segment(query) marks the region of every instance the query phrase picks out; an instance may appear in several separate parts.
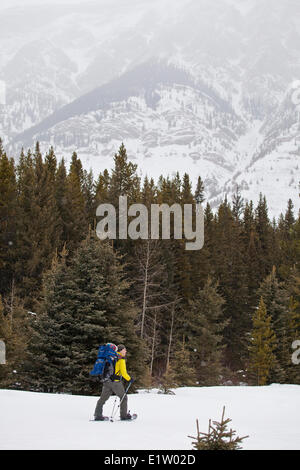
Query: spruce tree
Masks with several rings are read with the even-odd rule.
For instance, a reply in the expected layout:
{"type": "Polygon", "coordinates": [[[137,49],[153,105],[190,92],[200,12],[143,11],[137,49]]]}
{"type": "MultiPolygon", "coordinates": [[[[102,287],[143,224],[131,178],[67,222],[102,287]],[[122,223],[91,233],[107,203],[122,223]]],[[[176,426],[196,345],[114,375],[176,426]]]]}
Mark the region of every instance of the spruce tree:
{"type": "Polygon", "coordinates": [[[267,385],[271,370],[275,364],[275,357],[274,353],[276,337],[271,325],[271,317],[267,312],[265,304],[261,296],[258,308],[257,308],[253,317],[253,328],[250,336],[249,357],[249,376],[253,381],[255,385],[267,385]]]}
{"type": "Polygon", "coordinates": [[[16,254],[16,229],[17,207],[17,195],[16,172],[13,158],[9,160],[2,147],[2,143],[0,138],[0,294],[5,295],[9,290],[14,277],[14,266],[16,254]]]}
{"type": "Polygon", "coordinates": [[[300,275],[299,270],[295,267],[292,271],[287,283],[287,288],[290,295],[289,307],[284,317],[285,333],[285,341],[284,343],[285,347],[286,381],[289,383],[300,384],[300,370],[299,365],[292,363],[292,355],[293,351],[292,346],[294,342],[300,339],[300,275]]]}
{"type": "Polygon", "coordinates": [[[244,252],[244,262],[246,279],[246,283],[248,287],[249,305],[250,306],[256,305],[257,299],[257,290],[262,279],[260,278],[259,273],[260,269],[258,249],[258,235],[256,231],[255,217],[252,200],[249,203],[247,202],[244,208],[241,230],[241,247],[244,252]]]}
{"type": "Polygon", "coordinates": [[[242,214],[244,206],[244,201],[241,195],[240,189],[238,185],[237,184],[236,190],[233,196],[232,201],[232,212],[234,217],[238,220],[242,214]]]}
{"type": "Polygon", "coordinates": [[[210,278],[208,278],[204,287],[199,289],[195,295],[194,300],[190,302],[190,309],[183,321],[183,326],[186,337],[186,343],[189,350],[193,351],[193,362],[195,366],[197,378],[200,385],[208,386],[209,385],[218,385],[219,383],[222,370],[222,353],[224,349],[223,336],[223,332],[227,322],[222,320],[223,312],[224,300],[218,291],[218,285],[210,278]]]}
{"type": "Polygon", "coordinates": [[[108,202],[109,194],[110,177],[107,169],[105,169],[102,174],[100,172],[98,179],[95,184],[95,206],[97,207],[99,204],[103,203],[108,202]]]}
{"type": "Polygon", "coordinates": [[[60,235],[57,247],[58,250],[61,251],[64,245],[69,239],[69,232],[70,220],[68,203],[67,190],[67,172],[64,160],[63,158],[58,165],[55,178],[54,189],[54,194],[56,203],[57,211],[57,227],[60,235]]]}
{"type": "Polygon", "coordinates": [[[165,372],[160,379],[160,393],[174,395],[175,393],[170,389],[175,388],[176,388],[177,384],[176,377],[176,372],[171,365],[170,363],[167,367],[165,372]]]}
{"type": "Polygon", "coordinates": [[[137,165],[129,161],[128,160],[127,152],[125,147],[123,143],[122,143],[117,154],[115,154],[114,159],[114,167],[111,174],[109,194],[110,201],[116,209],[119,204],[119,196],[128,196],[128,204],[131,204],[133,201],[138,203],[140,188],[140,179],[137,174],[137,165]]]}
{"type": "Polygon", "coordinates": [[[153,179],[152,177],[149,181],[147,175],[144,179],[143,186],[141,192],[141,202],[146,205],[147,209],[150,210],[152,204],[156,203],[157,197],[157,189],[153,179]]]}
{"type": "Polygon", "coordinates": [[[66,256],[63,252],[61,260],[55,259],[51,270],[45,275],[43,293],[38,310],[37,321],[33,324],[34,334],[30,346],[31,361],[29,365],[31,381],[37,389],[48,391],[62,391],[70,393],[92,393],[96,391],[95,386],[89,377],[89,373],[97,356],[97,350],[100,344],[108,342],[125,343],[128,350],[128,370],[138,381],[143,371],[144,353],[142,343],[136,335],[134,329],[134,323],[137,311],[128,298],[128,282],[124,279],[120,262],[109,243],[100,241],[92,231],[81,244],[72,257],[66,263],[66,256]]]}
{"type": "Polygon", "coordinates": [[[68,249],[70,252],[74,251],[82,240],[86,237],[88,229],[88,219],[86,209],[86,203],[84,185],[84,172],[81,161],[78,157],[76,152],[73,152],[69,171],[66,182],[66,204],[67,244],[68,249]]]}
{"type": "Polygon", "coordinates": [[[281,215],[279,219],[277,231],[277,235],[278,241],[280,248],[278,263],[279,267],[278,269],[278,273],[282,280],[286,280],[288,279],[296,261],[299,242],[300,236],[300,219],[295,220],[293,209],[293,204],[290,199],[288,202],[288,207],[286,211],[285,216],[281,215]]]}
{"type": "Polygon", "coordinates": [[[258,243],[257,254],[259,263],[258,266],[258,270],[257,274],[260,279],[265,278],[272,268],[273,262],[274,245],[272,243],[272,229],[270,221],[268,215],[268,209],[266,199],[267,198],[260,193],[259,197],[259,201],[256,208],[255,213],[255,228],[258,235],[258,243]]]}
{"type": "Polygon", "coordinates": [[[134,242],[127,237],[126,239],[119,238],[119,200],[120,196],[127,196],[127,205],[130,206],[131,204],[140,202],[140,179],[137,173],[137,165],[128,160],[127,152],[123,142],[114,158],[114,166],[111,172],[111,176],[109,180],[108,202],[113,205],[116,211],[116,230],[117,238],[113,243],[115,247],[123,254],[126,255],[132,248],[134,242]]]}
{"type": "Polygon", "coordinates": [[[86,219],[90,226],[94,228],[96,226],[95,221],[96,213],[95,202],[94,204],[95,198],[95,193],[93,173],[91,169],[88,173],[85,169],[83,172],[83,178],[82,189],[84,197],[85,203],[85,211],[86,219]]]}
{"type": "Polygon", "coordinates": [[[224,338],[226,346],[226,363],[233,371],[241,368],[247,353],[247,344],[246,335],[251,325],[251,311],[249,307],[249,294],[247,284],[245,261],[244,252],[242,244],[242,229],[241,222],[233,217],[232,211],[226,199],[218,208],[217,221],[213,238],[212,261],[214,268],[214,277],[219,280],[220,292],[226,302],[224,306],[224,315],[223,320],[228,322],[224,332],[224,338]]]}
{"type": "Polygon", "coordinates": [[[273,382],[284,382],[286,373],[286,354],[285,349],[287,329],[286,328],[287,315],[289,310],[290,297],[285,285],[277,279],[275,265],[270,273],[261,284],[258,290],[258,298],[262,297],[267,311],[271,318],[271,326],[276,336],[276,341],[274,344],[274,364],[269,378],[273,382]]]}
{"type": "Polygon", "coordinates": [[[0,386],[4,388],[24,388],[23,377],[23,366],[26,359],[27,349],[27,344],[29,340],[29,324],[27,311],[24,309],[22,301],[15,295],[15,289],[13,288],[9,295],[4,299],[0,297],[0,339],[4,341],[6,348],[6,362],[4,365],[0,365],[0,386]]]}
{"type": "Polygon", "coordinates": [[[184,339],[182,342],[178,343],[174,353],[173,358],[170,363],[172,368],[175,373],[175,378],[177,386],[185,387],[188,386],[196,386],[198,382],[195,368],[196,364],[194,357],[194,353],[187,349],[184,339]]]}
{"type": "Polygon", "coordinates": [[[205,191],[204,184],[200,176],[199,175],[197,182],[197,184],[195,194],[194,196],[197,203],[203,203],[205,199],[204,195],[205,191]]]}
{"type": "Polygon", "coordinates": [[[197,427],[197,437],[189,436],[192,439],[194,439],[193,444],[194,449],[199,450],[237,450],[241,449],[240,443],[244,440],[250,436],[242,436],[244,437],[235,436],[237,432],[231,429],[229,431],[227,427],[231,420],[230,418],[224,419],[225,409],[225,405],[223,409],[221,421],[213,421],[213,425],[209,419],[208,433],[204,433],[199,431],[199,423],[196,419],[197,427]]]}
{"type": "Polygon", "coordinates": [[[204,212],[204,244],[201,250],[197,250],[192,252],[191,257],[191,274],[192,292],[195,292],[199,287],[203,287],[209,275],[213,275],[214,269],[214,265],[212,260],[213,244],[214,234],[215,230],[215,226],[214,217],[209,203],[207,203],[204,212]]]}
{"type": "Polygon", "coordinates": [[[42,272],[50,267],[52,258],[60,238],[60,231],[57,206],[55,198],[55,189],[54,180],[56,159],[52,151],[47,157],[47,161],[43,162],[38,142],[33,156],[29,150],[26,157],[21,153],[18,169],[18,207],[17,230],[18,234],[17,243],[17,259],[15,267],[16,279],[20,294],[25,298],[25,304],[28,308],[32,308],[32,298],[39,290],[41,286],[42,272]]]}
{"type": "Polygon", "coordinates": [[[20,294],[24,299],[33,291],[36,280],[32,279],[32,273],[29,266],[30,260],[34,251],[33,245],[36,234],[34,233],[36,229],[34,226],[36,220],[33,215],[33,199],[35,176],[32,154],[29,150],[25,156],[22,148],[17,169],[17,189],[18,193],[17,198],[18,209],[17,226],[17,245],[15,271],[16,284],[20,285],[20,294]]]}
{"type": "Polygon", "coordinates": [[[287,232],[288,234],[292,228],[295,222],[294,209],[294,205],[291,199],[289,199],[288,202],[288,204],[284,219],[287,232]]]}

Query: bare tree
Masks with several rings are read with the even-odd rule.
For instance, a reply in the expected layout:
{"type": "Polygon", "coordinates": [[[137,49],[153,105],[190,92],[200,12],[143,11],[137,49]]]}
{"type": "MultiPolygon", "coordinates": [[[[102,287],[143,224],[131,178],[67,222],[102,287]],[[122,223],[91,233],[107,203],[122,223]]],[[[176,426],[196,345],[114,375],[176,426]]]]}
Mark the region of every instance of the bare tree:
{"type": "MultiPolygon", "coordinates": [[[[161,242],[157,240],[148,239],[140,241],[135,250],[135,258],[134,262],[137,275],[133,281],[135,302],[141,311],[137,325],[139,336],[144,339],[149,346],[150,366],[151,374],[153,370],[153,366],[158,347],[161,342],[162,335],[167,336],[166,330],[170,309],[172,313],[172,331],[174,322],[174,294],[169,285],[167,267],[162,252],[161,242]]],[[[171,343],[172,341],[172,332],[171,336],[168,340],[168,347],[167,360],[169,361],[171,343]]]]}

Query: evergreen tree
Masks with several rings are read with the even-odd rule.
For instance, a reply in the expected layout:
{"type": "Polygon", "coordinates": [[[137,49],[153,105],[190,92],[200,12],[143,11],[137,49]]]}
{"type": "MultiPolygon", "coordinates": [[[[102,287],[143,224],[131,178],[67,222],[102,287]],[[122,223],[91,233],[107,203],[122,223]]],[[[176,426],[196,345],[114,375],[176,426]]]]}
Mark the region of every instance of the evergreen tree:
{"type": "Polygon", "coordinates": [[[165,373],[162,376],[160,380],[160,393],[166,394],[170,394],[174,395],[175,393],[170,389],[172,388],[176,388],[177,385],[176,380],[176,373],[171,365],[172,364],[169,364],[166,369],[165,373]]]}
{"type": "Polygon", "coordinates": [[[126,255],[132,248],[133,242],[128,237],[124,240],[119,232],[119,200],[120,196],[127,196],[127,205],[130,206],[131,204],[140,202],[140,179],[137,174],[137,165],[129,161],[128,160],[126,149],[123,142],[114,158],[114,168],[112,169],[111,176],[109,181],[108,202],[113,205],[116,210],[116,231],[117,239],[113,242],[115,247],[123,254],[126,255]]]}
{"type": "Polygon", "coordinates": [[[280,248],[278,259],[279,268],[278,273],[282,280],[287,280],[296,261],[299,242],[300,236],[300,219],[295,220],[293,209],[293,202],[289,199],[285,217],[281,214],[278,225],[277,234],[278,241],[280,248]]]}
{"type": "Polygon", "coordinates": [[[218,292],[218,285],[213,283],[212,279],[208,278],[206,283],[203,289],[199,289],[195,296],[194,300],[190,302],[190,308],[189,315],[183,319],[183,325],[186,336],[186,343],[190,350],[194,350],[193,357],[193,361],[195,365],[197,378],[200,385],[218,385],[222,369],[222,353],[224,348],[223,339],[223,332],[227,322],[222,320],[223,314],[222,308],[225,302],[221,295],[218,292]]]}
{"type": "Polygon", "coordinates": [[[260,192],[259,201],[255,211],[255,227],[258,237],[257,259],[259,263],[258,264],[258,270],[257,274],[261,280],[262,279],[265,278],[272,268],[273,262],[273,258],[274,246],[272,243],[272,229],[268,215],[268,209],[266,199],[260,192]]]}
{"type": "Polygon", "coordinates": [[[286,382],[291,383],[300,384],[300,372],[299,365],[295,365],[291,360],[291,356],[293,352],[292,347],[293,342],[299,340],[300,336],[300,277],[299,270],[295,266],[288,280],[287,287],[290,297],[289,306],[284,317],[285,333],[284,342],[284,346],[286,370],[286,382]]]}
{"type": "Polygon", "coordinates": [[[28,315],[21,300],[15,295],[15,289],[13,288],[8,296],[4,299],[0,299],[0,339],[4,341],[6,348],[6,363],[0,367],[0,386],[4,388],[23,388],[22,375],[23,364],[24,364],[26,357],[27,345],[29,338],[29,332],[28,315]]]}
{"type": "Polygon", "coordinates": [[[190,181],[189,175],[186,172],[183,177],[183,179],[181,191],[181,200],[182,204],[193,204],[194,202],[194,198],[192,192],[192,185],[190,181]]]}
{"type": "Polygon", "coordinates": [[[34,233],[35,229],[34,225],[37,220],[33,220],[33,198],[35,175],[32,155],[29,150],[25,156],[22,148],[20,156],[19,163],[17,167],[17,189],[18,193],[17,198],[18,211],[17,224],[17,239],[15,273],[16,282],[20,287],[20,294],[24,299],[33,289],[35,282],[32,278],[32,273],[28,266],[33,253],[34,233]]]}
{"type": "MultiPolygon", "coordinates": [[[[174,244],[176,244],[177,250],[177,261],[175,265],[176,269],[176,275],[179,280],[180,278],[179,286],[181,291],[181,295],[186,301],[192,297],[193,288],[192,290],[193,281],[192,277],[193,273],[194,256],[194,252],[189,251],[185,249],[186,239],[184,235],[184,227],[182,224],[182,233],[183,239],[174,241],[174,244]],[[177,270],[180,270],[180,273],[177,273],[177,270]]],[[[193,196],[192,191],[192,186],[188,175],[184,173],[181,191],[181,198],[180,202],[182,209],[182,214],[184,214],[184,208],[185,204],[193,205],[193,229],[195,229],[195,224],[196,202],[193,196]]]]}
{"type": "Polygon", "coordinates": [[[57,168],[57,160],[54,151],[53,147],[51,146],[45,157],[45,172],[47,176],[48,180],[51,185],[54,185],[55,183],[57,168]]]}
{"type": "Polygon", "coordinates": [[[54,194],[56,203],[57,211],[57,226],[60,237],[57,248],[60,252],[62,250],[64,245],[69,239],[69,232],[70,220],[68,203],[67,190],[67,173],[65,165],[64,159],[62,159],[59,164],[56,173],[55,181],[54,186],[54,194]]]}
{"type": "Polygon", "coordinates": [[[204,184],[200,176],[199,175],[197,182],[197,184],[195,194],[195,198],[196,202],[201,204],[203,203],[205,199],[204,194],[205,191],[204,184]]]}
{"type": "Polygon", "coordinates": [[[268,314],[271,318],[271,326],[276,336],[276,342],[274,342],[274,364],[269,378],[273,382],[279,382],[283,383],[285,379],[286,367],[286,354],[285,350],[286,340],[286,327],[287,313],[289,309],[289,305],[290,301],[289,294],[284,284],[278,281],[276,274],[276,268],[274,266],[271,272],[261,284],[258,290],[258,298],[262,297],[268,314]]]}
{"type": "Polygon", "coordinates": [[[213,239],[212,261],[214,268],[214,277],[219,280],[220,292],[226,302],[224,309],[224,315],[223,320],[228,322],[224,332],[224,339],[226,346],[226,360],[227,366],[234,370],[240,369],[247,354],[247,342],[246,335],[251,325],[251,311],[249,305],[249,294],[247,284],[244,252],[242,244],[242,229],[241,222],[234,218],[230,207],[226,199],[218,208],[217,221],[213,239]]]}
{"type": "Polygon", "coordinates": [[[259,303],[259,305],[253,317],[253,328],[251,333],[249,351],[250,355],[249,360],[249,375],[256,385],[266,385],[268,381],[271,371],[275,363],[275,357],[274,353],[276,337],[271,325],[271,318],[267,313],[265,304],[261,296],[259,303]]]}
{"type": "Polygon", "coordinates": [[[66,215],[67,231],[67,247],[70,252],[74,251],[82,240],[85,238],[88,230],[88,219],[86,211],[86,201],[84,191],[84,172],[81,161],[78,157],[76,152],[73,152],[71,162],[69,173],[68,172],[66,183],[66,205],[67,211],[66,215]]]}
{"type": "Polygon", "coordinates": [[[56,159],[52,151],[47,157],[47,159],[44,163],[42,157],[40,150],[39,143],[37,142],[33,156],[29,151],[26,157],[22,154],[20,160],[18,170],[19,175],[18,180],[18,207],[19,211],[18,218],[18,261],[16,267],[20,292],[25,297],[25,305],[31,308],[32,304],[32,295],[40,289],[41,285],[42,271],[50,267],[52,257],[57,246],[60,236],[58,221],[58,213],[55,199],[54,184],[56,159]]]}
{"type": "Polygon", "coordinates": [[[147,366],[145,366],[144,373],[141,379],[140,380],[141,387],[148,391],[148,392],[152,389],[153,385],[153,380],[151,372],[149,367],[147,366]]]}
{"type": "Polygon", "coordinates": [[[182,341],[175,350],[173,357],[170,364],[171,364],[172,369],[175,373],[175,378],[177,386],[196,386],[197,382],[197,378],[195,368],[195,364],[194,359],[192,359],[193,354],[187,349],[184,341],[182,341]]]}
{"type": "Polygon", "coordinates": [[[16,242],[16,228],[17,206],[17,197],[16,174],[13,158],[9,160],[3,149],[1,139],[0,140],[0,294],[4,295],[9,291],[14,275],[14,269],[16,242]]]}
{"type": "Polygon", "coordinates": [[[243,211],[244,204],[243,199],[241,195],[240,189],[238,185],[237,186],[236,191],[233,196],[232,201],[232,210],[233,216],[237,219],[239,219],[243,211]]]}
{"type": "Polygon", "coordinates": [[[257,301],[257,290],[262,279],[259,276],[260,267],[259,263],[258,244],[258,235],[256,231],[255,217],[252,200],[250,203],[247,202],[244,208],[241,230],[241,246],[244,253],[244,260],[246,283],[248,287],[249,305],[250,306],[256,305],[257,301]]]}
{"type": "Polygon", "coordinates": [[[76,393],[91,393],[96,390],[88,376],[96,357],[99,344],[108,342],[125,343],[128,349],[128,367],[130,372],[138,381],[143,371],[143,350],[142,343],[135,334],[134,325],[136,310],[127,295],[128,283],[123,277],[121,264],[109,243],[100,242],[94,234],[90,233],[86,240],[82,242],[72,258],[66,263],[66,256],[63,252],[60,262],[56,257],[50,271],[45,275],[43,296],[38,309],[39,313],[36,321],[33,325],[34,333],[30,346],[31,361],[29,365],[31,381],[37,389],[48,391],[60,391],[76,393]]]}
{"type": "Polygon", "coordinates": [[[157,189],[154,182],[153,177],[149,180],[147,176],[146,176],[144,180],[142,189],[141,194],[141,202],[146,206],[148,210],[151,208],[151,204],[156,203],[157,197],[157,189]]]}
{"type": "Polygon", "coordinates": [[[206,433],[199,432],[199,425],[198,420],[196,420],[197,426],[197,437],[187,436],[194,440],[193,443],[193,447],[197,450],[236,450],[241,449],[240,443],[250,436],[238,437],[240,436],[235,437],[236,431],[232,430],[233,429],[228,430],[227,427],[231,419],[227,418],[226,421],[224,417],[225,411],[225,407],[224,405],[221,421],[213,421],[213,424],[211,424],[211,420],[209,420],[208,432],[206,433]]]}
{"type": "Polygon", "coordinates": [[[109,195],[110,179],[109,173],[107,169],[105,169],[102,174],[101,172],[95,185],[95,202],[96,208],[99,204],[103,203],[108,202],[109,195]]]}
{"type": "Polygon", "coordinates": [[[110,182],[109,198],[111,203],[117,208],[119,204],[119,196],[128,196],[128,204],[139,201],[140,183],[140,179],[137,175],[137,165],[132,163],[133,162],[128,161],[127,152],[125,147],[123,143],[122,143],[117,154],[115,154],[114,159],[114,167],[112,171],[110,182]]]}
{"type": "MultiPolygon", "coordinates": [[[[130,285],[121,289],[120,298],[124,299],[124,326],[131,324],[134,337],[142,346],[142,360],[148,361],[150,376],[161,376],[166,369],[177,369],[176,356],[195,349],[192,366],[197,363],[197,377],[201,384],[217,384],[221,368],[221,354],[225,366],[233,371],[244,368],[248,352],[248,345],[245,340],[251,329],[251,312],[262,296],[276,337],[273,343],[274,360],[267,381],[299,383],[298,369],[291,362],[291,345],[299,336],[299,315],[300,217],[295,218],[293,202],[289,199],[286,212],[270,223],[266,199],[261,193],[256,209],[251,201],[244,204],[238,186],[230,208],[226,197],[214,215],[208,202],[204,211],[204,245],[201,250],[190,252],[185,249],[185,239],[175,240],[172,214],[170,240],[118,240],[108,243],[97,242],[95,246],[110,250],[112,266],[122,266],[120,277],[130,279],[130,285]],[[208,295],[207,278],[218,280],[218,290],[208,295]],[[156,254],[147,266],[147,254],[155,245],[156,254]],[[174,346],[181,343],[183,336],[185,345],[172,354],[174,346]],[[203,353],[200,342],[201,337],[208,348],[203,353]],[[218,355],[211,354],[213,344],[217,345],[218,355]],[[205,300],[200,306],[199,291],[205,300]],[[141,324],[145,326],[141,339],[141,324]],[[210,358],[207,363],[204,354],[210,358]],[[217,364],[213,374],[213,364],[217,364]],[[218,299],[223,301],[221,308],[218,299]]],[[[123,300],[118,299],[116,285],[101,261],[97,272],[98,248],[92,254],[82,248],[89,228],[95,226],[96,207],[103,202],[113,203],[118,212],[119,196],[127,195],[128,203],[158,204],[192,204],[194,217],[197,202],[204,202],[204,184],[199,176],[194,195],[189,175],[185,173],[181,179],[178,172],[171,177],[160,177],[157,184],[146,176],[141,189],[136,165],[129,161],[124,144],[119,147],[111,174],[105,169],[94,184],[92,172],[86,172],[74,151],[68,174],[63,160],[58,164],[52,146],[43,158],[38,141],[33,152],[22,150],[17,166],[6,154],[0,140],[0,293],[5,312],[2,324],[10,325],[11,298],[14,291],[14,320],[20,315],[20,325],[28,323],[27,310],[38,312],[31,319],[33,335],[30,372],[35,388],[54,390],[93,390],[91,382],[86,388],[86,375],[95,358],[96,349],[91,354],[89,365],[84,362],[85,348],[95,348],[99,341],[86,339],[89,321],[96,332],[101,318],[104,322],[99,340],[115,341],[110,332],[115,333],[114,315],[108,308],[109,300],[105,292],[110,289],[119,316],[123,300]],[[104,290],[96,294],[96,288],[86,271],[81,270],[78,256],[87,267],[93,257],[96,279],[104,278],[104,290]],[[91,304],[87,302],[88,278],[90,282],[93,302],[99,307],[93,317],[91,304]],[[34,347],[42,370],[41,379],[34,375],[34,347]],[[35,308],[34,297],[39,296],[44,273],[43,292],[39,306],[35,308]],[[78,344],[69,340],[73,333],[76,339],[82,337],[78,344]],[[56,260],[49,272],[51,261],[56,252],[56,260]],[[54,351],[58,352],[58,363],[54,362],[54,351]],[[76,374],[76,384],[72,383],[72,374],[76,374]],[[39,346],[44,353],[38,355],[39,346]],[[64,384],[65,370],[68,378],[64,384]],[[64,371],[60,377],[57,370],[64,371]]],[[[18,376],[10,374],[12,387],[17,376],[18,383],[25,384],[26,373],[20,375],[21,363],[16,358],[27,354],[15,344],[10,360],[11,370],[18,370],[18,376]]],[[[128,344],[128,366],[136,367],[127,338],[132,338],[129,331],[116,341],[128,344]]]]}
{"type": "Polygon", "coordinates": [[[291,229],[292,229],[295,222],[294,211],[293,212],[294,206],[294,205],[291,199],[289,199],[287,209],[285,215],[285,219],[284,219],[287,232],[289,233],[291,229]]]}
{"type": "Polygon", "coordinates": [[[85,203],[85,213],[87,222],[94,228],[96,225],[95,221],[96,213],[95,202],[94,204],[95,198],[95,192],[93,174],[91,169],[88,173],[85,169],[83,172],[83,178],[82,189],[84,197],[85,203]]]}
{"type": "Polygon", "coordinates": [[[191,274],[192,292],[195,292],[199,287],[203,287],[206,281],[208,276],[214,274],[214,264],[212,260],[213,245],[215,226],[214,216],[211,209],[209,203],[207,203],[204,212],[204,244],[201,250],[197,250],[192,252],[191,257],[191,274]]]}

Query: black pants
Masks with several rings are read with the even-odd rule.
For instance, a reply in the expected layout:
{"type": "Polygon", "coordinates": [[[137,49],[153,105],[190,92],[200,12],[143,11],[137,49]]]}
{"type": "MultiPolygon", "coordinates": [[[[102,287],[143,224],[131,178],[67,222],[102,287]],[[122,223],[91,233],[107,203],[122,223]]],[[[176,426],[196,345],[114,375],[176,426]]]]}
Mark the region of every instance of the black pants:
{"type": "Polygon", "coordinates": [[[122,382],[118,381],[108,381],[104,382],[101,395],[97,403],[94,414],[95,418],[102,417],[103,406],[108,399],[113,393],[121,399],[123,398],[122,402],[120,406],[120,417],[125,418],[127,414],[127,393],[123,399],[125,391],[124,387],[122,382]]]}

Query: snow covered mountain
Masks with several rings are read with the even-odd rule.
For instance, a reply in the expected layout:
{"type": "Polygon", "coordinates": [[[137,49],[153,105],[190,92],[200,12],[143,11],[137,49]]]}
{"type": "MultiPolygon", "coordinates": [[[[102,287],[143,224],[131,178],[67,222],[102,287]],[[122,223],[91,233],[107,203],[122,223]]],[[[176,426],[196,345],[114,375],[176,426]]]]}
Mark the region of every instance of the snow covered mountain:
{"type": "Polygon", "coordinates": [[[0,105],[0,132],[9,150],[14,154],[23,146],[27,148],[38,139],[45,150],[52,144],[58,155],[70,159],[72,151],[76,149],[86,168],[92,167],[95,173],[112,166],[112,158],[123,140],[130,157],[138,164],[142,174],[157,177],[162,173],[188,172],[195,182],[199,174],[204,180],[207,198],[215,208],[225,193],[230,197],[239,184],[245,199],[257,200],[260,191],[266,195],[271,216],[277,215],[286,208],[288,198],[292,198],[296,210],[300,208],[298,183],[299,179],[300,135],[298,96],[300,73],[300,4],[295,0],[183,0],[127,0],[121,3],[116,0],[101,0],[96,2],[59,5],[25,6],[6,9],[0,13],[3,26],[0,32],[0,78],[6,87],[6,98],[0,105]]]}

